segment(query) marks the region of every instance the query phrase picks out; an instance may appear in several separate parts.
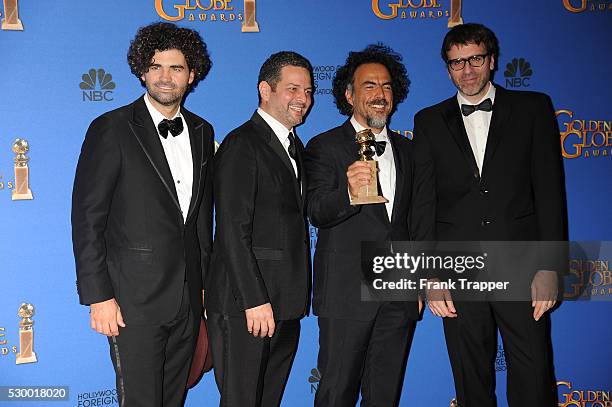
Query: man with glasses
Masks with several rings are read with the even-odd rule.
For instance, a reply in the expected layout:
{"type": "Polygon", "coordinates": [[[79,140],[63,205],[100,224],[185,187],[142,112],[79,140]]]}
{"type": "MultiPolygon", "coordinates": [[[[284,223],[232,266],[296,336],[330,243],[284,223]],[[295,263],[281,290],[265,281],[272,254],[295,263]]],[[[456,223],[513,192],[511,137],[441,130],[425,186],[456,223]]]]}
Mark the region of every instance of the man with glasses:
{"type": "MultiPolygon", "coordinates": [[[[416,114],[414,129],[416,175],[433,174],[436,200],[427,219],[435,219],[435,233],[437,241],[566,241],[566,217],[563,167],[557,126],[550,98],[542,93],[509,91],[490,82],[498,54],[498,42],[493,32],[479,23],[455,26],[446,34],[441,51],[451,80],[458,90],[456,95],[416,114]]],[[[556,395],[550,344],[550,321],[548,311],[555,305],[557,270],[548,269],[514,270],[531,282],[531,301],[498,302],[494,301],[454,301],[448,291],[428,292],[428,305],[432,313],[444,318],[444,330],[453,373],[459,407],[496,407],[494,361],[496,353],[497,327],[501,332],[508,369],[507,394],[509,407],[554,407],[556,395]]]]}

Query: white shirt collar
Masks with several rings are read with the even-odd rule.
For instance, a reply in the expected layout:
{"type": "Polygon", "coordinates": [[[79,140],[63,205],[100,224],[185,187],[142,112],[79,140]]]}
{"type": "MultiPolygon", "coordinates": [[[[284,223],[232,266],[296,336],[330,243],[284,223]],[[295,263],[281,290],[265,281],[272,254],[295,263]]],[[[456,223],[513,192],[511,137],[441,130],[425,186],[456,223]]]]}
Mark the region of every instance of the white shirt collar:
{"type": "MultiPolygon", "coordinates": [[[[150,101],[148,96],[146,92],[143,97],[145,102],[145,104],[152,118],[156,128],[157,129],[160,122],[164,119],[166,119],[166,117],[156,109],[150,101]]],[[[176,113],[172,119],[176,118],[177,117],[182,117],[180,111],[181,109],[179,108],[176,113]]]]}
{"type": "Polygon", "coordinates": [[[494,104],[495,99],[496,89],[494,85],[490,82],[488,82],[490,86],[487,92],[480,100],[475,103],[468,101],[465,97],[460,94],[462,93],[457,92],[457,99],[460,106],[462,104],[477,105],[489,97],[494,104]]]}
{"type": "MultiPolygon", "coordinates": [[[[385,126],[381,131],[379,134],[374,133],[376,137],[376,141],[384,141],[389,142],[389,140],[387,130],[387,126],[385,126]]],[[[350,122],[356,131],[356,133],[367,128],[363,126],[355,119],[354,115],[350,118],[350,122]]]]}
{"type": "Polygon", "coordinates": [[[285,126],[272,116],[259,107],[257,112],[262,118],[272,129],[281,142],[288,138],[289,134],[294,128],[288,129],[285,126]]]}

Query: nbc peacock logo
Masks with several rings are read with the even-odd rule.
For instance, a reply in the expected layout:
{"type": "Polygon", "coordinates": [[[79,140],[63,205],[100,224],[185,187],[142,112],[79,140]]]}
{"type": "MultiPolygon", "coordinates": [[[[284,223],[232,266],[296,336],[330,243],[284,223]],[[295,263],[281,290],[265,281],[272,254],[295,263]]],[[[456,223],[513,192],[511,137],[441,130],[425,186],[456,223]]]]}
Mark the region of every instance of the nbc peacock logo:
{"type": "Polygon", "coordinates": [[[318,369],[317,368],[313,368],[310,372],[310,376],[308,378],[308,382],[310,385],[310,390],[311,394],[313,394],[317,392],[319,383],[321,379],[321,375],[318,369]]]}
{"type": "Polygon", "coordinates": [[[103,101],[113,101],[113,91],[116,87],[116,85],[113,81],[112,75],[101,68],[97,69],[92,68],[87,73],[82,74],[82,81],[79,85],[79,87],[82,91],[82,101],[98,102],[103,101]]]}
{"type": "Polygon", "coordinates": [[[511,62],[506,65],[506,69],[504,72],[504,76],[506,79],[506,87],[516,88],[523,87],[530,87],[530,81],[532,74],[533,76],[533,71],[529,62],[525,58],[521,57],[522,58],[513,58],[511,62]]]}

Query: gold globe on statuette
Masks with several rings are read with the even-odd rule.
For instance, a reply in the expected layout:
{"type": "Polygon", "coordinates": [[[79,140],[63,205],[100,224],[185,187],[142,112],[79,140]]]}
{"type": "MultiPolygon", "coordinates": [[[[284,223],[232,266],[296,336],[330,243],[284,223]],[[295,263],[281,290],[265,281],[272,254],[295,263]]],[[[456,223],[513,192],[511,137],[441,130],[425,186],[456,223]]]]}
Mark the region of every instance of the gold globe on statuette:
{"type": "Polygon", "coordinates": [[[33,328],[34,322],[31,318],[33,317],[35,309],[33,305],[28,303],[22,303],[18,310],[18,316],[23,319],[19,322],[19,352],[16,356],[16,364],[32,363],[37,362],[37,358],[33,349],[34,341],[34,333],[33,328]]]}
{"type": "Polygon", "coordinates": [[[355,138],[356,143],[359,145],[359,160],[366,162],[370,165],[372,176],[370,183],[364,186],[360,187],[357,197],[351,197],[351,205],[357,205],[383,203],[387,203],[389,201],[381,195],[379,195],[378,186],[378,170],[377,161],[372,158],[374,154],[375,136],[370,129],[365,129],[356,133],[355,138]]]}

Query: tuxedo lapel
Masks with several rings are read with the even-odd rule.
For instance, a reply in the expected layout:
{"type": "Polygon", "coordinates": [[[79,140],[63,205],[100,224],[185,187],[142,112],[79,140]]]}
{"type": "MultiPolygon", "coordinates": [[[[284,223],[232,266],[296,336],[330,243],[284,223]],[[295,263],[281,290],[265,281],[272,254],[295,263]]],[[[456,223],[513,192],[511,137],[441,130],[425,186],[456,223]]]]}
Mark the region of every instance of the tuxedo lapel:
{"type": "Polygon", "coordinates": [[[180,205],[169,166],[166,159],[162,145],[152,119],[147,109],[143,98],[139,98],[133,105],[134,110],[132,120],[129,121],[129,126],[133,133],[157,174],[161,180],[179,211],[181,210],[180,205]]]}
{"type": "Polygon", "coordinates": [[[202,177],[202,172],[208,169],[204,168],[208,163],[202,161],[205,156],[204,149],[205,148],[203,140],[204,140],[203,130],[204,130],[203,122],[194,120],[191,114],[182,109],[182,114],[186,121],[189,132],[190,142],[192,155],[193,171],[193,176],[191,200],[187,217],[187,221],[191,217],[195,210],[195,205],[198,200],[200,191],[200,185],[202,177]]]}
{"type": "Polygon", "coordinates": [[[479,177],[480,172],[477,165],[473,151],[472,151],[462,118],[460,109],[456,97],[452,97],[446,101],[443,110],[443,116],[449,131],[462,153],[472,173],[477,177],[479,177]]]}
{"type": "Polygon", "coordinates": [[[292,178],[295,179],[294,186],[294,190],[296,199],[301,206],[302,202],[302,199],[300,190],[295,173],[294,169],[286,150],[285,149],[274,132],[261,116],[255,112],[251,118],[251,119],[255,124],[260,133],[267,142],[268,146],[272,149],[283,163],[288,171],[290,171],[292,178]]]}
{"type": "Polygon", "coordinates": [[[509,119],[511,112],[511,105],[507,102],[505,90],[497,85],[491,120],[488,133],[482,172],[484,174],[487,164],[491,160],[500,141],[504,133],[503,129],[509,119]]]}
{"type": "Polygon", "coordinates": [[[345,143],[343,143],[346,149],[346,154],[352,159],[348,162],[352,163],[359,159],[359,147],[355,140],[356,131],[353,126],[349,119],[342,126],[343,135],[345,139],[345,143]]]}

